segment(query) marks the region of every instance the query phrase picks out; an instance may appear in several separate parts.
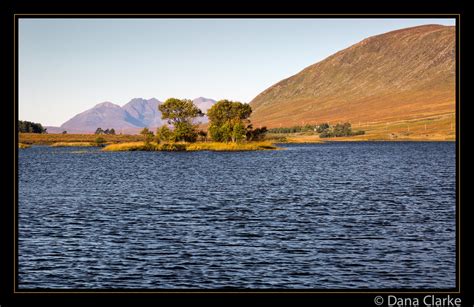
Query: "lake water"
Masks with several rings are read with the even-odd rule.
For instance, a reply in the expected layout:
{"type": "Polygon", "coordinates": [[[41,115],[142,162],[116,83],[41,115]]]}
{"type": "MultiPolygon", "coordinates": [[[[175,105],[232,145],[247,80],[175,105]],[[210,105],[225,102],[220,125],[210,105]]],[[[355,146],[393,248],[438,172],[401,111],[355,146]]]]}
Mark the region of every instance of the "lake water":
{"type": "Polygon", "coordinates": [[[100,152],[96,149],[34,147],[19,151],[19,195],[18,280],[20,289],[42,288],[107,289],[117,288],[172,289],[264,288],[287,289],[441,288],[455,288],[455,143],[427,143],[385,142],[381,143],[339,143],[304,145],[281,145],[288,150],[247,152],[100,152]]]}

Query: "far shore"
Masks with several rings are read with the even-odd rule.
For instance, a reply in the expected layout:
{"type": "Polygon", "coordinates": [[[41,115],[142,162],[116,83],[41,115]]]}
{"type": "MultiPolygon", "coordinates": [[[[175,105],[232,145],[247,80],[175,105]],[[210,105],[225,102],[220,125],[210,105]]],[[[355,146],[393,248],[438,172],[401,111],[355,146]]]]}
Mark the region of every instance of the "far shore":
{"type": "MultiPolygon", "coordinates": [[[[208,141],[202,141],[195,143],[186,147],[188,151],[193,150],[214,150],[218,151],[251,150],[262,150],[256,148],[270,146],[275,146],[271,144],[318,144],[330,142],[453,142],[456,140],[454,135],[439,134],[423,135],[418,134],[406,135],[401,135],[387,134],[385,135],[369,133],[365,135],[361,135],[346,137],[320,138],[316,133],[290,133],[286,134],[274,133],[267,134],[263,145],[255,145],[259,142],[250,142],[232,145],[227,145],[235,143],[219,143],[208,141]]],[[[33,145],[47,145],[55,147],[74,147],[115,146],[128,143],[128,145],[121,145],[124,149],[132,143],[143,143],[143,136],[139,135],[130,135],[126,134],[112,135],[78,134],[48,134],[26,133],[19,133],[19,148],[27,148],[33,145]],[[94,142],[99,137],[103,138],[106,143],[99,145],[94,142]]]]}
{"type": "Polygon", "coordinates": [[[342,142],[454,142],[456,141],[454,137],[446,137],[442,136],[426,137],[415,136],[411,137],[383,138],[370,136],[371,135],[359,136],[343,137],[321,138],[316,135],[297,135],[279,136],[271,135],[268,139],[275,143],[290,144],[315,144],[319,143],[342,142]]]}

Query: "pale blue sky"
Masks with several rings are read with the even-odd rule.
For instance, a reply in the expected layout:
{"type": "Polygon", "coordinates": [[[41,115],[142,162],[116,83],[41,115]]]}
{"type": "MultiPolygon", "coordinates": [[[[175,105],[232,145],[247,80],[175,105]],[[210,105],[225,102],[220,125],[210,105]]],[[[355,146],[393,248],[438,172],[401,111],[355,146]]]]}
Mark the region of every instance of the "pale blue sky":
{"type": "Polygon", "coordinates": [[[245,102],[249,102],[259,93],[282,79],[286,78],[340,50],[371,36],[397,29],[424,24],[455,25],[455,19],[19,19],[19,118],[57,127],[76,114],[104,101],[109,101],[121,105],[137,97],[147,98],[155,97],[162,101],[170,97],[187,98],[192,99],[201,96],[218,100],[223,98],[245,102]]]}

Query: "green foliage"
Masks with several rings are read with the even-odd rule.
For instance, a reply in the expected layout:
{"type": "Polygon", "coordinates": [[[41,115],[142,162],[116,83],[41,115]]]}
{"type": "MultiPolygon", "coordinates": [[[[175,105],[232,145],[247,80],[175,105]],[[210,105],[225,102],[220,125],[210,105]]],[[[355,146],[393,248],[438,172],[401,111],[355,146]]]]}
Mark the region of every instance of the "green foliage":
{"type": "Polygon", "coordinates": [[[221,139],[220,141],[228,142],[231,141],[233,129],[231,124],[230,122],[226,122],[221,125],[220,130],[221,139]]]}
{"type": "Polygon", "coordinates": [[[177,122],[179,123],[175,123],[175,125],[173,133],[174,140],[178,141],[195,142],[197,139],[198,133],[197,135],[196,129],[197,131],[196,126],[189,122],[177,122]]]}
{"type": "Polygon", "coordinates": [[[361,135],[366,133],[363,131],[352,131],[351,124],[347,122],[345,123],[339,123],[334,126],[330,126],[328,123],[324,123],[317,125],[293,126],[294,127],[275,128],[269,129],[268,132],[273,133],[293,133],[314,131],[319,133],[320,138],[337,137],[361,135]]]}
{"type": "Polygon", "coordinates": [[[330,128],[329,124],[328,123],[324,123],[317,126],[319,127],[316,128],[316,132],[321,133],[322,133],[330,128]]]}
{"type": "Polygon", "coordinates": [[[161,142],[168,142],[172,140],[173,138],[173,133],[169,128],[167,125],[163,125],[163,126],[157,129],[155,139],[158,144],[161,142]]]}
{"type": "Polygon", "coordinates": [[[365,133],[365,131],[361,130],[356,130],[358,131],[354,131],[353,130],[352,135],[364,135],[365,133]]]}
{"type": "Polygon", "coordinates": [[[43,127],[40,123],[36,123],[27,121],[20,121],[22,120],[18,121],[18,132],[25,133],[47,133],[47,129],[43,127]]]}
{"type": "Polygon", "coordinates": [[[97,137],[94,142],[96,142],[94,143],[98,146],[103,146],[106,142],[106,140],[102,137],[97,137]]]}
{"type": "Polygon", "coordinates": [[[307,132],[311,132],[315,131],[318,127],[317,125],[312,125],[308,124],[304,126],[280,127],[281,128],[272,128],[267,131],[270,133],[290,133],[307,132]]]}
{"type": "Polygon", "coordinates": [[[96,129],[95,134],[99,135],[103,134],[108,135],[115,135],[115,131],[112,127],[112,129],[106,128],[108,129],[104,130],[100,127],[96,129]]]}
{"type": "Polygon", "coordinates": [[[162,119],[167,119],[169,124],[173,124],[185,122],[191,122],[195,117],[202,116],[203,114],[200,109],[195,106],[191,100],[187,99],[183,99],[169,98],[163,104],[159,105],[159,109],[162,114],[162,119]]]}
{"type": "Polygon", "coordinates": [[[326,138],[331,137],[333,136],[332,132],[329,131],[329,130],[326,130],[322,131],[319,135],[320,138],[326,138]]]}
{"type": "Polygon", "coordinates": [[[328,127],[320,133],[320,138],[337,137],[343,137],[348,136],[361,135],[365,134],[365,131],[352,131],[352,128],[350,123],[346,122],[347,123],[339,123],[332,127],[328,127]]]}
{"type": "Polygon", "coordinates": [[[242,122],[238,122],[233,126],[232,135],[232,141],[235,142],[240,142],[246,139],[246,136],[247,130],[243,123],[242,122]]]}
{"type": "Polygon", "coordinates": [[[335,137],[349,136],[353,134],[352,133],[351,124],[347,122],[345,123],[338,123],[333,129],[333,133],[335,137]]]}
{"type": "Polygon", "coordinates": [[[223,141],[223,135],[220,126],[211,122],[209,125],[208,130],[210,135],[213,140],[219,141],[223,141]]]}
{"type": "Polygon", "coordinates": [[[233,121],[238,122],[247,119],[251,115],[252,111],[250,105],[238,102],[235,102],[227,100],[220,100],[215,104],[207,111],[207,115],[210,121],[215,124],[221,125],[227,122],[233,121]]]}
{"type": "Polygon", "coordinates": [[[213,140],[221,142],[236,141],[240,141],[246,138],[246,128],[245,123],[252,112],[250,105],[238,102],[235,102],[227,100],[220,100],[207,111],[207,115],[210,121],[209,130],[210,135],[213,140]]]}
{"type": "Polygon", "coordinates": [[[266,127],[265,126],[261,128],[252,129],[252,125],[249,125],[249,127],[247,127],[246,137],[248,141],[260,141],[264,139],[266,134],[268,131],[266,127]]]}
{"type": "Polygon", "coordinates": [[[152,141],[154,136],[152,132],[146,127],[142,129],[144,130],[139,131],[142,136],[143,134],[145,145],[149,145],[151,141],[152,141]]]}
{"type": "Polygon", "coordinates": [[[202,111],[193,104],[192,100],[186,99],[169,98],[162,104],[158,107],[162,115],[162,119],[167,119],[169,124],[173,124],[174,128],[172,135],[169,139],[172,139],[176,141],[180,141],[195,142],[197,138],[197,126],[193,124],[193,120],[197,117],[203,116],[202,111]]]}

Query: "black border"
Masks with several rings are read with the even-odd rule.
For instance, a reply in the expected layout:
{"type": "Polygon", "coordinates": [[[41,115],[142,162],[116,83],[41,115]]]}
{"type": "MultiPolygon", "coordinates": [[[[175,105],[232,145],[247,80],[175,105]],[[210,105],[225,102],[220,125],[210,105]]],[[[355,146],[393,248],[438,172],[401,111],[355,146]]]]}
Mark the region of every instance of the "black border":
{"type": "MultiPolygon", "coordinates": [[[[158,18],[157,14],[164,14],[168,17],[177,18],[181,17],[192,18],[214,17],[231,18],[341,18],[371,17],[362,14],[376,14],[372,18],[420,18],[441,17],[433,14],[444,14],[448,18],[457,18],[456,26],[457,42],[456,63],[464,62],[463,52],[467,35],[460,35],[466,31],[464,13],[460,4],[450,5],[443,1],[431,1],[428,9],[425,1],[414,1],[408,6],[409,1],[401,1],[398,6],[386,7],[370,2],[361,5],[355,2],[337,3],[311,6],[307,5],[299,8],[286,8],[268,3],[267,8],[255,8],[250,12],[246,9],[232,7],[232,5],[208,8],[199,4],[172,8],[154,6],[150,1],[139,8],[111,2],[93,8],[76,5],[72,7],[62,3],[12,4],[7,11],[2,10],[1,25],[8,38],[3,40],[12,48],[3,48],[2,64],[7,68],[2,72],[11,83],[3,83],[3,94],[8,101],[17,101],[18,85],[12,78],[14,72],[18,71],[17,62],[11,61],[13,46],[17,50],[18,40],[11,34],[17,17],[28,18],[109,18],[113,16],[104,14],[143,14],[139,16],[123,15],[115,15],[121,18],[158,18]],[[91,17],[55,14],[92,14],[99,14],[91,17]]],[[[367,293],[371,290],[356,290],[352,291],[330,290],[280,291],[236,292],[226,293],[215,291],[198,294],[185,290],[158,292],[154,290],[138,291],[131,293],[117,293],[118,289],[111,293],[106,290],[90,292],[86,290],[73,293],[69,290],[59,291],[23,291],[13,287],[12,277],[17,278],[7,263],[12,263],[12,253],[16,254],[17,244],[12,240],[13,210],[8,205],[17,199],[17,177],[13,182],[14,195],[9,192],[13,199],[5,202],[1,208],[2,248],[0,255],[2,262],[0,291],[1,289],[0,303],[2,307],[20,303],[37,304],[41,302],[63,305],[103,304],[113,299],[125,304],[150,303],[155,304],[165,298],[175,300],[209,297],[215,299],[220,298],[235,302],[247,299],[273,298],[278,300],[309,299],[312,305],[316,303],[328,304],[345,302],[351,305],[374,306],[373,300],[376,295],[385,296],[392,293],[399,293],[404,297],[421,297],[427,294],[436,293],[435,289],[423,290],[412,290],[383,289],[378,293],[367,293]],[[5,252],[4,245],[7,250],[12,249],[10,254],[5,252]]],[[[461,147],[461,115],[465,107],[460,103],[462,74],[461,65],[456,64],[456,114],[457,206],[456,216],[457,220],[456,234],[458,251],[456,255],[456,289],[440,289],[445,293],[438,296],[443,297],[450,293],[452,297],[462,297],[464,306],[472,306],[472,296],[468,296],[467,288],[469,260],[467,248],[460,249],[460,239],[467,237],[469,224],[468,214],[460,202],[467,203],[461,195],[461,181],[461,156],[465,157],[461,147]],[[462,206],[463,215],[459,215],[462,206]]],[[[18,116],[17,105],[13,105],[14,111],[14,119],[6,113],[8,130],[14,127],[12,139],[6,147],[11,151],[10,146],[14,146],[12,161],[14,166],[8,168],[15,176],[18,159],[17,150],[16,120],[18,116]]],[[[467,99],[462,94],[463,102],[467,99]]]]}

